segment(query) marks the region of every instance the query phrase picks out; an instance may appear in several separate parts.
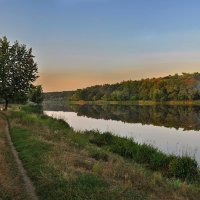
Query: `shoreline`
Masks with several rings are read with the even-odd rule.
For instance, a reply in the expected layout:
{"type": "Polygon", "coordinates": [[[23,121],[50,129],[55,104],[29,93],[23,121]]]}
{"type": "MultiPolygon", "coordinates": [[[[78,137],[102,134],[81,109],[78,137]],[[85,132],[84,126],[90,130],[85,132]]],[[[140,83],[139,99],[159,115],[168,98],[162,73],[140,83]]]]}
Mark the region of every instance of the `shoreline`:
{"type": "Polygon", "coordinates": [[[77,101],[67,101],[68,104],[81,105],[91,104],[91,105],[95,104],[93,105],[179,105],[192,106],[196,105],[200,106],[200,100],[190,101],[191,100],[183,101],[164,101],[160,102],[152,101],[145,101],[141,100],[137,101],[105,101],[101,100],[97,101],[88,101],[81,100],[77,101]]]}

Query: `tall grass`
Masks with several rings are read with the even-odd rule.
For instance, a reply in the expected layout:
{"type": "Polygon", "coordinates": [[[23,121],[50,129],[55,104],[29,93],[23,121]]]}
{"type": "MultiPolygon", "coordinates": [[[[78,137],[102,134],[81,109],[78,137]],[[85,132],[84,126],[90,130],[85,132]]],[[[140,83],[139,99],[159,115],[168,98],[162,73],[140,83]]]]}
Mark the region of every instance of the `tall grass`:
{"type": "Polygon", "coordinates": [[[95,132],[90,131],[86,133],[90,135],[90,142],[97,145],[101,147],[105,147],[111,151],[111,152],[116,153],[122,156],[133,160],[138,163],[144,164],[149,168],[153,170],[162,172],[162,174],[168,177],[175,177],[185,181],[191,182],[196,181],[200,179],[200,175],[197,163],[194,159],[186,156],[181,157],[173,155],[167,155],[161,152],[157,149],[149,145],[145,144],[139,144],[133,141],[132,139],[122,138],[115,136],[107,132],[102,134],[95,132]]]}
{"type": "Polygon", "coordinates": [[[43,111],[41,106],[39,105],[29,106],[31,105],[21,106],[20,109],[20,113],[17,109],[17,111],[12,111],[12,115],[9,117],[12,119],[17,119],[22,122],[26,125],[37,124],[35,125],[44,124],[53,129],[57,130],[61,130],[65,128],[70,128],[69,124],[63,120],[61,119],[56,120],[52,118],[45,115],[43,115],[43,111]]]}

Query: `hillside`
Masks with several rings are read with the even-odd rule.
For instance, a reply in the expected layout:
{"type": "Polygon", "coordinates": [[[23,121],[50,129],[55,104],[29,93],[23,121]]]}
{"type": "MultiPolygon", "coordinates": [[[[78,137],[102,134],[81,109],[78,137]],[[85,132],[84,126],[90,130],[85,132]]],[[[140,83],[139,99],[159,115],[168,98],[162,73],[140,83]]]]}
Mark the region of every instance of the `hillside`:
{"type": "Polygon", "coordinates": [[[184,73],[181,75],[176,74],[172,76],[171,75],[164,77],[147,79],[124,81],[120,83],[112,84],[98,85],[81,89],[76,90],[71,99],[75,101],[77,100],[94,101],[100,100],[109,101],[124,101],[145,100],[162,101],[185,100],[196,100],[200,99],[200,73],[194,73],[190,74],[188,73],[184,73]]]}

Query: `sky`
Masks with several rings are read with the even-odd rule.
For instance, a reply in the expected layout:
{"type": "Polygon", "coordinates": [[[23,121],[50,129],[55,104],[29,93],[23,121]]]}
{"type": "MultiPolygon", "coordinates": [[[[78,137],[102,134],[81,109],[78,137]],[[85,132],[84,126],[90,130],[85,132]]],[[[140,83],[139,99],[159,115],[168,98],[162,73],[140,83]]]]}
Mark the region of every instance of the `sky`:
{"type": "Polygon", "coordinates": [[[33,48],[35,59],[38,64],[40,78],[37,80],[36,84],[42,84],[44,91],[60,91],[73,90],[93,85],[100,84],[120,82],[124,80],[132,80],[150,77],[158,77],[176,73],[189,72],[200,72],[200,0],[86,0],[0,0],[0,37],[5,36],[12,42],[16,40],[33,48]]]}

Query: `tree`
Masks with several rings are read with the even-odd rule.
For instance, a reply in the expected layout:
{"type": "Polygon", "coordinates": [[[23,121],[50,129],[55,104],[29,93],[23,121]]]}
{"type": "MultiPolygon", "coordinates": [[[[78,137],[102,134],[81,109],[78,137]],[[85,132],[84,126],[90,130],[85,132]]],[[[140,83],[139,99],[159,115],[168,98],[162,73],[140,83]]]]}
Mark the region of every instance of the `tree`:
{"type": "Polygon", "coordinates": [[[35,103],[37,104],[41,104],[43,100],[43,95],[42,86],[40,85],[38,86],[33,86],[33,87],[30,91],[29,95],[29,99],[30,101],[35,103]]]}
{"type": "Polygon", "coordinates": [[[8,104],[8,103],[13,101],[14,100],[16,96],[27,96],[32,86],[32,83],[36,80],[38,76],[37,77],[38,70],[37,65],[34,61],[34,57],[32,54],[32,49],[27,49],[25,45],[21,44],[20,45],[17,41],[12,45],[10,45],[10,43],[5,36],[0,41],[0,98],[4,99],[5,103],[5,110],[7,110],[8,104]]]}
{"type": "Polygon", "coordinates": [[[136,81],[122,81],[124,82],[108,85],[110,84],[102,85],[98,85],[75,91],[73,96],[73,100],[80,100],[80,99],[92,101],[93,100],[119,101],[138,100],[152,100],[157,101],[180,100],[200,100],[200,73],[192,73],[194,74],[183,73],[183,75],[176,74],[172,76],[171,75],[164,77],[148,79],[144,79],[136,81]]]}

